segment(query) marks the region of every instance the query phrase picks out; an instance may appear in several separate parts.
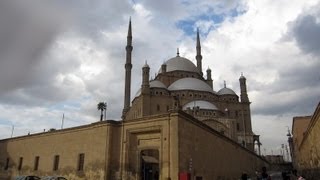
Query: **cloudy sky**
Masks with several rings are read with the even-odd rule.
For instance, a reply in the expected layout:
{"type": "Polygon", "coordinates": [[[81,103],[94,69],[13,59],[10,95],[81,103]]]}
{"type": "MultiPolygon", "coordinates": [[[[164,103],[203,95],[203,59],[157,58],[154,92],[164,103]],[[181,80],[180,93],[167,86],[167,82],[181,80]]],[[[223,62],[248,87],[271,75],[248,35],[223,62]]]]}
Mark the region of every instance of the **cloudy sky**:
{"type": "Polygon", "coordinates": [[[106,101],[108,105],[107,118],[119,120],[123,105],[125,49],[128,20],[131,15],[133,28],[133,49],[132,96],[137,92],[141,82],[141,68],[146,59],[151,68],[151,75],[155,74],[163,62],[176,55],[176,48],[180,47],[180,55],[195,62],[195,28],[200,27],[203,59],[203,70],[211,68],[214,81],[214,91],[222,88],[224,81],[239,94],[239,77],[242,71],[246,77],[251,104],[253,129],[256,134],[260,134],[264,149],[268,152],[278,153],[280,145],[286,142],[287,127],[291,128],[292,116],[312,114],[320,98],[320,0],[303,0],[204,0],[97,0],[93,1],[81,0],[56,0],[54,4],[39,0],[34,0],[26,2],[18,0],[0,1],[0,139],[10,137],[14,125],[13,136],[35,133],[52,128],[61,129],[61,118],[65,115],[64,128],[91,123],[99,120],[99,112],[96,108],[98,101],[106,101]]]}

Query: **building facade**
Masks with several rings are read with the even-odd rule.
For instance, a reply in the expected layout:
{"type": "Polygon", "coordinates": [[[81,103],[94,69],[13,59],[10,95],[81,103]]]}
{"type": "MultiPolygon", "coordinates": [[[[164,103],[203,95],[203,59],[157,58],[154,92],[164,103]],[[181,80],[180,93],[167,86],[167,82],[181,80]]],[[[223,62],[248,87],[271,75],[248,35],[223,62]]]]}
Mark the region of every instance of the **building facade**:
{"type": "Polygon", "coordinates": [[[289,137],[289,142],[292,154],[293,166],[308,179],[319,179],[320,175],[320,116],[320,102],[312,116],[295,117],[293,118],[292,133],[292,137],[289,137]]]}
{"type": "Polygon", "coordinates": [[[239,97],[231,88],[224,87],[216,92],[213,88],[213,82],[210,68],[206,72],[206,78],[203,78],[201,49],[199,31],[197,32],[196,53],[196,66],[189,60],[180,56],[178,51],[176,56],[163,63],[156,77],[150,81],[150,67],[146,63],[142,68],[142,82],[141,87],[131,102],[131,72],[132,66],[131,55],[133,50],[132,41],[132,29],[130,20],[128,31],[126,51],[124,106],[121,121],[104,121],[77,127],[0,140],[0,179],[6,179],[21,174],[35,174],[40,176],[57,174],[65,176],[70,179],[144,179],[178,180],[185,176],[191,179],[238,179],[243,172],[252,174],[263,166],[267,166],[268,162],[253,152],[255,141],[260,145],[259,136],[252,133],[250,103],[248,96],[245,77],[241,74],[239,81],[241,91],[239,97]]]}

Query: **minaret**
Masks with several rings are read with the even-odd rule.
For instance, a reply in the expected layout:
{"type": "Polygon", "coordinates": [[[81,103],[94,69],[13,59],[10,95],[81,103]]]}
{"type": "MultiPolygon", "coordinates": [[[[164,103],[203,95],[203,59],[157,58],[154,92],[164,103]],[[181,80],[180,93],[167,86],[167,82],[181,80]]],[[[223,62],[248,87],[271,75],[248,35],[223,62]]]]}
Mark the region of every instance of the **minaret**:
{"type": "Polygon", "coordinates": [[[124,106],[122,116],[123,120],[124,119],[126,114],[128,111],[130,107],[130,102],[131,84],[131,71],[132,67],[131,60],[131,56],[133,48],[132,43],[132,32],[131,23],[131,19],[130,17],[129,23],[127,39],[126,51],[126,55],[125,72],[125,89],[124,106]]]}
{"type": "Polygon", "coordinates": [[[240,85],[241,95],[240,93],[241,102],[249,103],[249,101],[247,91],[246,82],[246,78],[244,77],[242,73],[241,74],[241,75],[239,79],[240,85]]]}
{"type": "Polygon", "coordinates": [[[149,94],[150,89],[148,88],[150,88],[149,81],[150,74],[149,74],[150,72],[150,68],[148,64],[146,63],[148,62],[146,62],[142,69],[142,85],[141,90],[142,94],[149,94]]]}
{"type": "Polygon", "coordinates": [[[211,75],[211,69],[208,67],[207,71],[206,69],[207,75],[207,77],[206,81],[208,85],[212,88],[213,88],[213,81],[211,75]]]}
{"type": "Polygon", "coordinates": [[[197,27],[197,41],[196,45],[197,43],[196,48],[197,53],[196,56],[197,64],[197,68],[201,76],[203,76],[202,67],[202,61],[201,48],[200,41],[199,30],[197,27]]]}
{"type": "Polygon", "coordinates": [[[142,116],[146,116],[150,115],[151,110],[150,93],[150,86],[149,82],[150,70],[149,64],[148,66],[147,61],[144,66],[142,68],[142,77],[141,94],[141,103],[142,107],[141,110],[141,114],[142,116]]]}

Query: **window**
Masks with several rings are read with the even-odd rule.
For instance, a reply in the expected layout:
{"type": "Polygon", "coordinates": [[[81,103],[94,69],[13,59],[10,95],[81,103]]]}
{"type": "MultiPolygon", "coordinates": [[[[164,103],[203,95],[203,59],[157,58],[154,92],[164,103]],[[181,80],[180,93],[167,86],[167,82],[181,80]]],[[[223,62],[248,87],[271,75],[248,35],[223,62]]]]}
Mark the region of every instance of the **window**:
{"type": "Polygon", "coordinates": [[[241,130],[240,129],[239,123],[237,123],[237,131],[241,130]]]}
{"type": "Polygon", "coordinates": [[[37,156],[35,157],[34,166],[34,171],[37,171],[38,170],[39,160],[39,156],[37,156]]]}
{"type": "Polygon", "coordinates": [[[8,157],[6,160],[6,164],[4,170],[8,170],[9,166],[10,159],[8,157]]]}
{"type": "Polygon", "coordinates": [[[84,162],[85,154],[84,153],[80,153],[79,155],[78,164],[78,171],[83,171],[84,167],[84,162]]]}
{"type": "Polygon", "coordinates": [[[57,171],[59,166],[59,155],[55,155],[54,158],[53,171],[57,171]]]}
{"type": "Polygon", "coordinates": [[[18,170],[21,170],[22,168],[23,161],[23,157],[20,157],[19,159],[18,170]]]}

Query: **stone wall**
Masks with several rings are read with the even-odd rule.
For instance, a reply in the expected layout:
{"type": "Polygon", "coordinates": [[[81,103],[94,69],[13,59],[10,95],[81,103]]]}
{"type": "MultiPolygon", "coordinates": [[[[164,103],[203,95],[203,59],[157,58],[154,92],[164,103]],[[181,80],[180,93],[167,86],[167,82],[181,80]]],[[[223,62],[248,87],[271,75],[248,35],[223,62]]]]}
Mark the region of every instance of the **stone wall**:
{"type": "Polygon", "coordinates": [[[179,172],[190,172],[193,177],[201,177],[204,179],[215,179],[219,180],[239,179],[244,171],[253,177],[256,170],[260,170],[262,166],[268,166],[268,162],[264,160],[260,157],[231,140],[222,135],[218,132],[210,128],[206,125],[192,118],[191,116],[184,115],[179,117],[178,127],[179,135],[179,172]]]}
{"type": "Polygon", "coordinates": [[[308,127],[304,135],[297,153],[299,154],[296,158],[296,162],[298,170],[299,171],[308,179],[315,179],[313,180],[319,179],[320,175],[320,122],[320,102],[313,116],[312,117],[308,127]]]}
{"type": "MultiPolygon", "coordinates": [[[[4,179],[20,175],[36,175],[40,176],[53,175],[61,175],[66,177],[69,179],[104,179],[105,176],[109,176],[109,174],[105,174],[105,172],[111,172],[111,170],[106,170],[108,168],[106,161],[117,160],[109,158],[110,150],[107,148],[111,142],[115,142],[111,134],[116,132],[115,128],[110,128],[114,125],[104,122],[100,122],[94,124],[72,128],[62,130],[58,130],[3,140],[0,141],[0,179],[4,179]],[[79,154],[84,154],[84,163],[83,170],[78,170],[79,166],[79,154]],[[58,170],[53,170],[55,156],[59,156],[58,170]],[[39,158],[38,169],[35,171],[35,160],[37,156],[39,158]],[[5,167],[7,163],[7,159],[9,159],[8,169],[5,167]],[[22,159],[21,168],[19,171],[20,159],[22,159]]],[[[119,148],[115,147],[114,151],[119,148]]],[[[113,164],[115,167],[117,164],[113,164]]]]}

